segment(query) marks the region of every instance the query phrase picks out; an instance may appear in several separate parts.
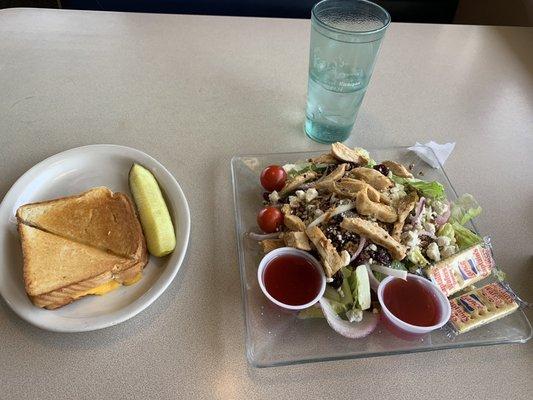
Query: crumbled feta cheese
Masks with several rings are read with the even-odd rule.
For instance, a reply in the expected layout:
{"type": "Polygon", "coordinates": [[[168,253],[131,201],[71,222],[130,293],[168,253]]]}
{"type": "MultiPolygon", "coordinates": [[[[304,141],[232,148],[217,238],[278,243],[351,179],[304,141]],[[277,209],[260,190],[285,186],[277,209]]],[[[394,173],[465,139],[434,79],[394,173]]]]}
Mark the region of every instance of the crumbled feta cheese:
{"type": "Polygon", "coordinates": [[[391,202],[393,206],[396,206],[399,201],[404,197],[407,195],[407,194],[403,185],[401,184],[396,184],[396,185],[389,189],[390,196],[389,197],[391,202]]]}
{"type": "Polygon", "coordinates": [[[327,283],[331,283],[335,280],[333,278],[329,277],[327,277],[326,280],[327,283]]]}
{"type": "Polygon", "coordinates": [[[337,290],[337,291],[339,294],[342,299],[345,295],[342,289],[342,287],[339,287],[337,290]]]}
{"type": "Polygon", "coordinates": [[[349,253],[345,250],[341,251],[340,255],[342,259],[343,266],[345,266],[349,265],[351,257],[349,253]]]}
{"type": "Polygon", "coordinates": [[[435,261],[440,261],[440,252],[437,243],[433,242],[431,242],[428,246],[426,250],[426,254],[428,257],[429,258],[435,261]]]}
{"type": "Polygon", "coordinates": [[[312,187],[305,192],[305,199],[307,202],[311,202],[313,200],[318,197],[318,191],[312,187]]]}
{"type": "Polygon", "coordinates": [[[451,256],[457,252],[457,250],[456,246],[452,245],[451,245],[443,247],[440,253],[443,258],[446,258],[451,256]]]}
{"type": "Polygon", "coordinates": [[[295,196],[289,196],[289,204],[291,208],[298,208],[299,204],[299,199],[295,196]]]}
{"type": "Polygon", "coordinates": [[[302,190],[297,190],[295,193],[298,199],[301,200],[305,200],[305,192],[302,190]]]}
{"type": "Polygon", "coordinates": [[[403,192],[399,192],[397,193],[391,193],[390,198],[392,205],[396,206],[400,201],[402,199],[406,196],[407,196],[407,193],[403,192]]]}
{"type": "Polygon", "coordinates": [[[411,249],[417,247],[420,242],[420,241],[418,237],[418,231],[414,230],[413,230],[405,232],[402,236],[403,236],[404,241],[405,245],[411,248],[411,249]]]}
{"type": "Polygon", "coordinates": [[[441,215],[445,213],[447,211],[448,207],[448,205],[442,201],[436,200],[435,199],[432,203],[433,210],[434,210],[437,215],[441,215]]]}
{"type": "Polygon", "coordinates": [[[325,214],[323,213],[325,212],[320,209],[316,209],[314,212],[314,217],[317,218],[322,215],[325,214]]]}
{"type": "Polygon", "coordinates": [[[424,222],[423,225],[424,229],[428,232],[432,234],[435,234],[436,230],[436,228],[434,224],[429,222],[424,222]]]}
{"type": "Polygon", "coordinates": [[[368,264],[373,264],[374,262],[373,258],[369,258],[368,260],[368,264]]]}
{"type": "Polygon", "coordinates": [[[274,191],[269,194],[269,201],[274,204],[278,202],[280,198],[280,197],[277,191],[274,191]]]}
{"type": "Polygon", "coordinates": [[[378,250],[377,249],[377,246],[376,245],[372,243],[373,244],[371,244],[368,246],[369,250],[374,251],[378,250]]]}
{"type": "Polygon", "coordinates": [[[438,236],[437,243],[439,247],[442,247],[449,246],[451,241],[449,237],[447,236],[440,236],[439,238],[438,236]]]}

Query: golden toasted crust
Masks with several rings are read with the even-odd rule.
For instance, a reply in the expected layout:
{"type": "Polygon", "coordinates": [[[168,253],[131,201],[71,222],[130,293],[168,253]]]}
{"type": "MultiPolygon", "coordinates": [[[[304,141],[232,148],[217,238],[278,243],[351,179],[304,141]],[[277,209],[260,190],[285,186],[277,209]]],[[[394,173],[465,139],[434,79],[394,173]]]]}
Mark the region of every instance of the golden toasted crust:
{"type": "Polygon", "coordinates": [[[68,304],[86,295],[87,291],[114,280],[121,284],[132,279],[143,270],[145,263],[139,262],[125,270],[115,273],[108,271],[84,281],[80,282],[43,294],[36,296],[29,296],[31,301],[38,307],[50,309],[55,309],[68,304]]]}
{"type": "Polygon", "coordinates": [[[127,195],[120,193],[114,193],[105,187],[98,187],[78,195],[24,205],[17,210],[17,219],[21,222],[51,233],[125,257],[137,260],[143,258],[143,251],[146,247],[143,232],[133,204],[127,195]]]}
{"type": "Polygon", "coordinates": [[[106,272],[115,274],[127,269],[138,263],[146,263],[146,259],[136,260],[114,255],[99,249],[69,240],[24,224],[19,223],[18,227],[21,239],[23,258],[23,274],[26,291],[30,296],[36,296],[87,280],[106,272]]]}
{"type": "Polygon", "coordinates": [[[119,283],[128,282],[141,272],[148,260],[148,256],[145,239],[133,203],[126,194],[112,192],[106,188],[95,188],[79,195],[25,205],[17,210],[18,227],[23,251],[23,275],[26,291],[34,304],[40,307],[52,309],[62,306],[88,294],[88,291],[113,280],[119,283]]]}

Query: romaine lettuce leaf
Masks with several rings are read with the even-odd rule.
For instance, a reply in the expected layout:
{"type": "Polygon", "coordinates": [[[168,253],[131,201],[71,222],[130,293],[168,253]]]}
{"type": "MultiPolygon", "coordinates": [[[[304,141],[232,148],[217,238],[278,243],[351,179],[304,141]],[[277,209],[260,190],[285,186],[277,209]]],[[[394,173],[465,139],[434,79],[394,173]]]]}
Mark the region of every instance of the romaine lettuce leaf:
{"type": "Polygon", "coordinates": [[[408,181],[407,184],[415,189],[424,196],[429,198],[436,199],[441,199],[445,197],[445,193],[444,188],[440,183],[436,181],[430,182],[419,180],[413,178],[408,181]]]}
{"type": "Polygon", "coordinates": [[[419,247],[416,247],[409,253],[408,258],[413,264],[420,266],[424,266],[429,265],[429,263],[425,257],[423,255],[419,247]]]}
{"type": "Polygon", "coordinates": [[[422,195],[428,198],[437,200],[445,198],[445,192],[444,188],[442,184],[436,181],[426,181],[414,178],[401,178],[393,175],[393,181],[400,184],[407,185],[415,189],[422,195]]]}
{"type": "Polygon", "coordinates": [[[302,174],[309,171],[314,171],[319,172],[325,170],[328,166],[325,164],[315,164],[308,162],[298,164],[287,164],[283,166],[289,178],[293,178],[298,175],[302,174]]]}
{"type": "Polygon", "coordinates": [[[448,237],[452,242],[455,237],[455,233],[453,227],[451,223],[445,223],[445,224],[441,226],[437,232],[438,237],[439,236],[444,236],[448,237]]]}
{"type": "Polygon", "coordinates": [[[459,223],[461,225],[465,225],[467,222],[476,217],[482,212],[482,208],[480,206],[471,194],[465,194],[458,198],[453,204],[451,208],[451,212],[450,221],[459,223]]]}
{"type": "Polygon", "coordinates": [[[457,222],[453,222],[452,225],[454,232],[456,242],[460,249],[461,250],[465,249],[474,245],[478,243],[482,242],[482,238],[457,222]]]}

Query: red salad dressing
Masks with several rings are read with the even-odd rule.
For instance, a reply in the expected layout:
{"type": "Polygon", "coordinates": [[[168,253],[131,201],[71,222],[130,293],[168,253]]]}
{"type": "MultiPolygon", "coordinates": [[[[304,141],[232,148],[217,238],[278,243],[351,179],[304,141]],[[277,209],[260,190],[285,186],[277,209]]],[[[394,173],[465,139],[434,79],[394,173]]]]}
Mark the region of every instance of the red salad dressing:
{"type": "Polygon", "coordinates": [[[401,279],[395,279],[388,283],[383,291],[383,302],[390,312],[399,319],[409,324],[417,326],[431,326],[436,324],[440,321],[442,311],[437,298],[432,292],[416,279],[408,278],[406,281],[401,279]]]}
{"type": "Polygon", "coordinates": [[[264,271],[264,282],[267,292],[278,301],[284,304],[296,306],[306,304],[310,302],[319,294],[322,283],[322,279],[321,275],[313,264],[305,258],[293,255],[281,255],[268,263],[264,271]]]}

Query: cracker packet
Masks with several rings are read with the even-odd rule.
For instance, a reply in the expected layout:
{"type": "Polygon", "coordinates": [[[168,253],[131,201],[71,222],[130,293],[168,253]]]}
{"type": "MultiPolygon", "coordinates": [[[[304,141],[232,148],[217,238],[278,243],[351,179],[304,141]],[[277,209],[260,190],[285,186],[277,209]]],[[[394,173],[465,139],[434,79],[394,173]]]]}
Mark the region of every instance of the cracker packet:
{"type": "Polygon", "coordinates": [[[495,263],[489,238],[485,238],[483,242],[459,252],[424,269],[424,273],[428,279],[438,286],[443,293],[448,297],[489,276],[495,269],[495,263]]]}
{"type": "Polygon", "coordinates": [[[485,285],[467,292],[449,300],[451,307],[451,315],[446,329],[449,335],[453,336],[464,333],[502,318],[514,312],[521,307],[525,307],[529,305],[519,298],[506,282],[497,281],[485,285]]]}

